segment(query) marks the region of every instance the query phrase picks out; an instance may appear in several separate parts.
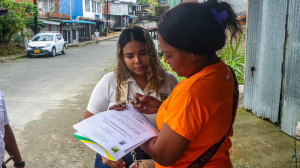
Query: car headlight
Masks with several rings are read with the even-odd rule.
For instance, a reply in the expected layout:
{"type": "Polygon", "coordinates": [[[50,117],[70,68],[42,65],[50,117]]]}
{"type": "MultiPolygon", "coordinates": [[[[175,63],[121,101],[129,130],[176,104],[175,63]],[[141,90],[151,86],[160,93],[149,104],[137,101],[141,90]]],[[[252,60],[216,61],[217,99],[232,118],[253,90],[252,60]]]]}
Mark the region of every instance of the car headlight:
{"type": "Polygon", "coordinates": [[[31,48],[31,45],[29,44],[26,46],[29,48],[31,48]]]}
{"type": "Polygon", "coordinates": [[[43,47],[47,48],[45,47],[50,47],[51,45],[52,44],[48,44],[43,47]]]}

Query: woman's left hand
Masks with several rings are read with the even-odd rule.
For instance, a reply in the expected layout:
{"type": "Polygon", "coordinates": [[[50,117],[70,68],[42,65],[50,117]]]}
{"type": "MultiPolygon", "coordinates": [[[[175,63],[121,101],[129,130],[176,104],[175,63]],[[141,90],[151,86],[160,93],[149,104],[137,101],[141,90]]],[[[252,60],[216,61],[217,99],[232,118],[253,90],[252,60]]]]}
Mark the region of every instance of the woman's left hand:
{"type": "Polygon", "coordinates": [[[126,102],[121,102],[123,103],[118,103],[113,105],[109,107],[109,110],[123,111],[126,106],[126,102]]]}

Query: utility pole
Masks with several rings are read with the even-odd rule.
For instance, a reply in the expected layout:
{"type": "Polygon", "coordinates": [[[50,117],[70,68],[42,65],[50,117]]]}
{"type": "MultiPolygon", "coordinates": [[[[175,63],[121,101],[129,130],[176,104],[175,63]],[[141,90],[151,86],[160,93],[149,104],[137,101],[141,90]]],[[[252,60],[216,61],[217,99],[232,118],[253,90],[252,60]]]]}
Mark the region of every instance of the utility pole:
{"type": "Polygon", "coordinates": [[[35,5],[34,9],[35,7],[34,21],[34,25],[35,25],[34,29],[34,33],[37,34],[38,34],[38,23],[37,14],[38,16],[37,9],[37,5],[36,0],[34,0],[34,5],[35,5]]]}
{"type": "Polygon", "coordinates": [[[106,31],[106,35],[108,38],[108,0],[107,1],[107,5],[106,3],[107,7],[107,17],[106,15],[107,19],[107,22],[106,27],[107,25],[106,29],[107,27],[106,31]]]}
{"type": "Polygon", "coordinates": [[[70,1],[70,20],[72,20],[72,5],[71,0],[70,1]]]}

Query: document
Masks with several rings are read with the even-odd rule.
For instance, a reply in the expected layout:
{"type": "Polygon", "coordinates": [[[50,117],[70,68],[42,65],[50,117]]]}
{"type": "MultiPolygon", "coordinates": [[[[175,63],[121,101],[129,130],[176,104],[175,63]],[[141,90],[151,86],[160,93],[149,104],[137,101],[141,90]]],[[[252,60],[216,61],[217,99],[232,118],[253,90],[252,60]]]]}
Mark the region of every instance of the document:
{"type": "Polygon", "coordinates": [[[158,132],[145,115],[135,110],[131,105],[127,105],[124,111],[119,111],[111,110],[99,113],[78,123],[72,127],[78,131],[73,135],[82,142],[101,155],[111,160],[116,161],[151,138],[157,136],[158,136],[158,132]]]}

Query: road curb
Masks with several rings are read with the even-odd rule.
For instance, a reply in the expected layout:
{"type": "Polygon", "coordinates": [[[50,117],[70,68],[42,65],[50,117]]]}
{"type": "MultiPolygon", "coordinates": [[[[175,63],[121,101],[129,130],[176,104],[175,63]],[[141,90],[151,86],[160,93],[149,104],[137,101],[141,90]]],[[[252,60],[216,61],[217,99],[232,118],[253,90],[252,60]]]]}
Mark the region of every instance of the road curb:
{"type": "Polygon", "coordinates": [[[15,55],[4,57],[0,57],[0,62],[5,62],[7,60],[14,60],[27,57],[27,53],[23,53],[21,54],[15,55]]]}
{"type": "MultiPolygon", "coordinates": [[[[9,56],[4,57],[0,57],[0,62],[4,62],[8,60],[14,60],[22,58],[28,57],[26,52],[21,54],[9,56]]],[[[80,44],[81,43],[75,44],[74,44],[70,46],[67,45],[67,48],[70,48],[83,46],[87,45],[92,44],[95,42],[93,41],[87,41],[89,42],[85,42],[80,44]]],[[[103,41],[111,39],[120,36],[118,35],[114,36],[113,36],[102,39],[100,39],[100,42],[103,41]]]]}
{"type": "MultiPolygon", "coordinates": [[[[66,47],[67,45],[67,48],[79,47],[84,46],[95,43],[95,41],[88,41],[87,42],[72,44],[68,45],[67,43],[66,47]]],[[[113,36],[102,39],[99,40],[99,42],[111,39],[120,36],[118,35],[114,36],[113,36]]]]}

